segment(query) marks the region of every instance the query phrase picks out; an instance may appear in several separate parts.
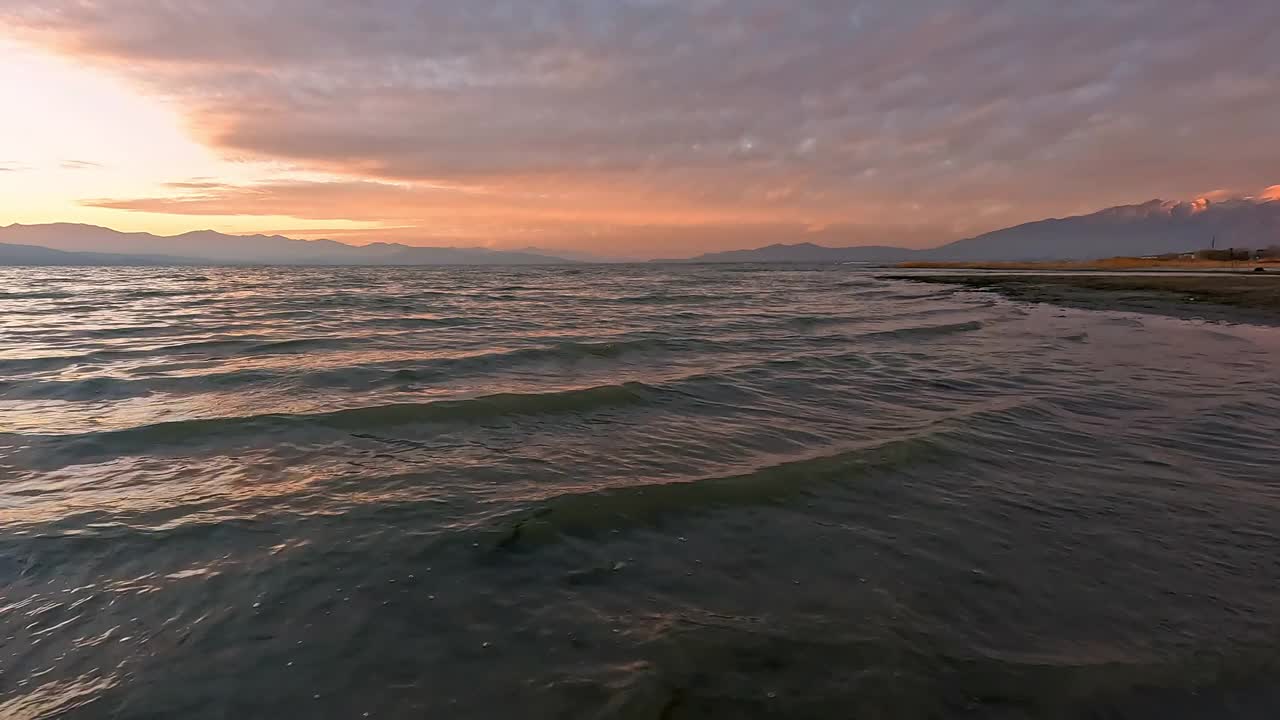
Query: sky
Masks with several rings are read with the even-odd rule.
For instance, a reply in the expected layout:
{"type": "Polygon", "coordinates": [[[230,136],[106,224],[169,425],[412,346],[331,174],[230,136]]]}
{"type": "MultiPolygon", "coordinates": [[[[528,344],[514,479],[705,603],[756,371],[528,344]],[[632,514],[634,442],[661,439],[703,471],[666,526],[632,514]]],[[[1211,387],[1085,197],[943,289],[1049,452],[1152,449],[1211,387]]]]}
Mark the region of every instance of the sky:
{"type": "Polygon", "coordinates": [[[671,256],[784,242],[929,246],[1022,222],[1149,200],[1246,195],[1280,182],[1280,3],[1273,0],[787,0],[166,0],[0,0],[0,223],[82,222],[166,234],[207,228],[236,233],[266,232],[346,241],[578,250],[618,257],[671,256]]]}

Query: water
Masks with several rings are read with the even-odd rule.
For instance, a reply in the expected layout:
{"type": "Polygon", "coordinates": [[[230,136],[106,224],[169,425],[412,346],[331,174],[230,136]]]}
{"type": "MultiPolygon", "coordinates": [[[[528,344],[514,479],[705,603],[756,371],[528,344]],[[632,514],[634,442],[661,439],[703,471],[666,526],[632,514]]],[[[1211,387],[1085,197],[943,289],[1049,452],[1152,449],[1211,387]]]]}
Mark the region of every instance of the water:
{"type": "Polygon", "coordinates": [[[1280,710],[1280,455],[1280,329],[1015,303],[985,294],[876,278],[861,269],[729,267],[479,269],[0,269],[0,718],[140,718],[595,718],[1276,717],[1280,710]]]}

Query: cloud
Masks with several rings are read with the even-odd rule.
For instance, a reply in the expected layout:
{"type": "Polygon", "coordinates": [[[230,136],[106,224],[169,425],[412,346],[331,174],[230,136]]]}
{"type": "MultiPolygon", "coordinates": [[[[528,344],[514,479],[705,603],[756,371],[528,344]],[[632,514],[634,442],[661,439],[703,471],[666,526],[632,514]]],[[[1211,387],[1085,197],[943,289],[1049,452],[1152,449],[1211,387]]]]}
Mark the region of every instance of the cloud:
{"type": "Polygon", "coordinates": [[[12,161],[0,161],[0,172],[20,172],[30,170],[31,167],[23,163],[12,161]]]}
{"type": "Polygon", "coordinates": [[[367,181],[309,181],[287,180],[247,185],[226,184],[210,181],[168,183],[167,187],[176,193],[164,196],[118,199],[89,199],[81,202],[89,206],[143,212],[200,215],[283,215],[306,219],[342,219],[376,221],[413,220],[424,219],[432,209],[457,209],[457,193],[437,190],[425,190],[387,183],[367,181]]]}
{"type": "Polygon", "coordinates": [[[632,228],[649,215],[663,226],[676,216],[722,227],[769,222],[935,227],[947,235],[1156,196],[1191,197],[1200,187],[1261,187],[1280,164],[1280,144],[1272,142],[1280,105],[1280,4],[1267,0],[1239,0],[1228,8],[1209,0],[1077,0],[855,3],[838,0],[736,0],[523,0],[320,2],[313,0],[262,0],[258,2],[49,0],[5,5],[0,20],[20,37],[114,70],[184,109],[193,134],[229,156],[269,160],[345,178],[357,185],[254,188],[177,188],[175,198],[115,201],[134,210],[232,209],[280,201],[275,213],[368,218],[385,209],[393,222],[411,218],[413,202],[510,211],[514,222],[528,212],[632,228]],[[484,187],[484,195],[420,190],[426,185],[484,187]]]}
{"type": "Polygon", "coordinates": [[[85,170],[100,169],[104,167],[101,163],[83,160],[63,160],[58,164],[62,169],[71,170],[85,170]]]}
{"type": "Polygon", "coordinates": [[[626,254],[627,248],[644,247],[649,254],[682,252],[693,246],[727,250],[744,242],[808,242],[926,244],[955,229],[892,217],[873,224],[824,223],[816,230],[812,224],[784,218],[766,203],[749,213],[706,193],[692,199],[678,192],[659,210],[635,211],[630,194],[608,186],[533,193],[494,191],[485,188],[425,186],[416,184],[343,180],[281,180],[243,185],[198,181],[170,182],[171,194],[150,197],[89,199],[81,202],[87,206],[135,212],[205,216],[285,216],[314,221],[343,220],[370,223],[369,227],[304,231],[306,237],[333,236],[359,242],[396,239],[416,244],[439,244],[450,241],[519,247],[536,241],[573,249],[602,248],[626,254]],[[586,202],[562,203],[563,193],[586,202]]]}

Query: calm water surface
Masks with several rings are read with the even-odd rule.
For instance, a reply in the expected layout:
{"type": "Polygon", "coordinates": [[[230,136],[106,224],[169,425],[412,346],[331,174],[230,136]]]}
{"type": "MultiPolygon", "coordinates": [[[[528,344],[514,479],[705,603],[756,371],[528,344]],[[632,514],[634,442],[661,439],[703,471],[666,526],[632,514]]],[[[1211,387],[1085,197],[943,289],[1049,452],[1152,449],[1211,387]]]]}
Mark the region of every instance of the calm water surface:
{"type": "Polygon", "coordinates": [[[880,279],[856,269],[725,266],[486,269],[0,269],[0,718],[635,718],[1280,717],[1280,329],[1015,303],[990,295],[880,279]]]}

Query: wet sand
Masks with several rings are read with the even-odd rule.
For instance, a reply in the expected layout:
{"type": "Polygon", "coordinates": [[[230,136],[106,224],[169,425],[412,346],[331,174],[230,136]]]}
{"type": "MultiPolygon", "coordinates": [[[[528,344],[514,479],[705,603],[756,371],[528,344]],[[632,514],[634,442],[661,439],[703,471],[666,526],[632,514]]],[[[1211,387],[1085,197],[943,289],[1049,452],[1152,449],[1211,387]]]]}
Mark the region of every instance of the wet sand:
{"type": "Polygon", "coordinates": [[[1088,309],[1142,312],[1218,321],[1280,324],[1280,273],[1252,274],[1225,273],[1211,276],[1107,275],[1008,275],[994,274],[972,275],[897,275],[892,278],[920,282],[958,285],[966,288],[993,291],[1014,299],[1088,309]]]}

